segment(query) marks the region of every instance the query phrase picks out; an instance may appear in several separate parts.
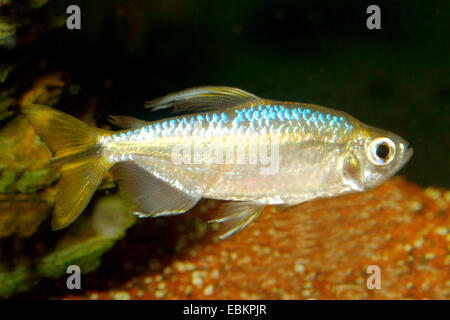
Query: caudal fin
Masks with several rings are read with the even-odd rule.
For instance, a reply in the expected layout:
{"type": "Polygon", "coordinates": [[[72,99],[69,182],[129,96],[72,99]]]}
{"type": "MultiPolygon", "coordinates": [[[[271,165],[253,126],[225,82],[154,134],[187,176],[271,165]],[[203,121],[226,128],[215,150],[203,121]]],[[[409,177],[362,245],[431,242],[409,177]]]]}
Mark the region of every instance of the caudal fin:
{"type": "Polygon", "coordinates": [[[90,127],[72,116],[48,107],[40,105],[28,105],[21,109],[34,129],[53,153],[53,164],[57,166],[61,174],[55,201],[54,213],[51,225],[53,230],[62,229],[74,221],[82,212],[89,202],[103,177],[104,168],[99,160],[99,149],[97,145],[97,129],[90,127]]]}

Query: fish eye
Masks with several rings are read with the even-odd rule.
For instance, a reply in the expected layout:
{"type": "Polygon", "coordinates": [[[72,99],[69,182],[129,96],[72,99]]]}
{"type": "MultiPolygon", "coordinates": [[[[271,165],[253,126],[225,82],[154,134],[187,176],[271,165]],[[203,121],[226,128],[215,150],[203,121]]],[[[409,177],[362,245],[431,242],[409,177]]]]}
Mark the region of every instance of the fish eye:
{"type": "Polygon", "coordinates": [[[396,150],[395,143],[391,139],[384,137],[379,137],[370,142],[368,149],[368,155],[369,159],[372,163],[376,165],[383,166],[388,164],[394,159],[396,150]]]}

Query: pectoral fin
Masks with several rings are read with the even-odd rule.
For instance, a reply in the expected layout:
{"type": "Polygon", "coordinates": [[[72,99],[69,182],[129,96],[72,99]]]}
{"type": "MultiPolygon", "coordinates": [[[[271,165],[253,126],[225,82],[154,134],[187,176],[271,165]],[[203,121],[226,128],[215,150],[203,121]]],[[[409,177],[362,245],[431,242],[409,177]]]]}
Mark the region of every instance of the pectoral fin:
{"type": "Polygon", "coordinates": [[[200,200],[199,196],[189,194],[180,190],[150,173],[132,161],[126,161],[115,164],[112,168],[111,172],[114,178],[118,183],[124,199],[132,208],[135,213],[141,217],[154,217],[184,213],[190,209],[200,200]]]}
{"type": "Polygon", "coordinates": [[[251,222],[259,216],[265,207],[266,206],[258,203],[248,202],[232,202],[224,204],[220,207],[218,215],[213,219],[208,222],[215,222],[220,223],[219,231],[221,239],[225,239],[233,234],[242,230],[251,222]]]}

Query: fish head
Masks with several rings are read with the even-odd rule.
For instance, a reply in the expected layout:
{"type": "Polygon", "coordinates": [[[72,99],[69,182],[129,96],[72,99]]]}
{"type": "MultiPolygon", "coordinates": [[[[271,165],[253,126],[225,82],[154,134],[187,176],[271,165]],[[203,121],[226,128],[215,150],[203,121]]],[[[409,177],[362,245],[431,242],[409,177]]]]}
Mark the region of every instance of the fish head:
{"type": "Polygon", "coordinates": [[[365,190],[373,188],[386,181],[402,168],[406,164],[413,154],[413,148],[409,147],[409,143],[401,137],[393,133],[388,131],[367,126],[362,127],[364,133],[359,136],[357,163],[358,170],[354,170],[355,165],[349,167],[353,169],[350,173],[357,172],[357,175],[353,175],[353,179],[358,179],[356,184],[361,189],[365,190]]]}

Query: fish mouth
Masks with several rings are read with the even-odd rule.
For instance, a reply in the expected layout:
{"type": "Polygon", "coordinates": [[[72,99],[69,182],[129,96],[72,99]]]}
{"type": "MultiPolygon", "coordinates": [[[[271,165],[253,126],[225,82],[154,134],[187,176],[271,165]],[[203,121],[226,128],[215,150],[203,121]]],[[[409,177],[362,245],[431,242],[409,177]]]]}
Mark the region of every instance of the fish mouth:
{"type": "Polygon", "coordinates": [[[400,169],[409,161],[413,154],[414,153],[414,149],[411,147],[406,146],[403,156],[403,157],[398,167],[398,171],[400,169]]]}

